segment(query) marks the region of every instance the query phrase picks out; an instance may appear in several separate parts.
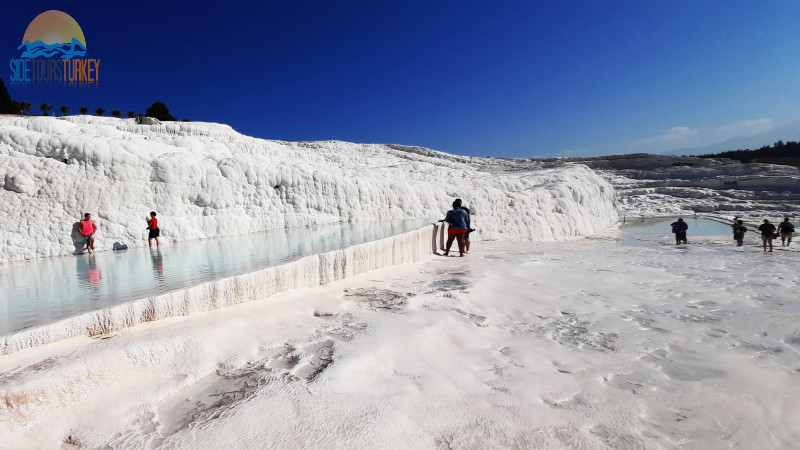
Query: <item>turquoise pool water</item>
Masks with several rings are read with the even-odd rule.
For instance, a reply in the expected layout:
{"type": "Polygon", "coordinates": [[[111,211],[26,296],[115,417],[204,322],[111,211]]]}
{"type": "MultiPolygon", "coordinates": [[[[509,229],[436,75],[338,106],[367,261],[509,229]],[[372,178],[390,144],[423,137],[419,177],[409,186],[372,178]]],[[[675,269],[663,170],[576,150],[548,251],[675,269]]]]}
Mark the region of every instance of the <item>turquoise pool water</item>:
{"type": "MultiPolygon", "coordinates": [[[[672,234],[670,224],[678,219],[652,218],[650,219],[628,219],[626,223],[620,225],[620,229],[624,231],[636,234],[645,234],[671,236],[672,234]]],[[[692,236],[712,236],[731,235],[731,230],[730,225],[707,219],[684,219],[688,226],[687,235],[692,236]]]]}
{"type": "Polygon", "coordinates": [[[6,334],[140,298],[144,298],[218,279],[250,272],[296,260],[305,256],[339,249],[392,236],[417,229],[432,221],[426,220],[403,220],[401,221],[333,225],[304,229],[297,229],[170,244],[158,249],[139,248],[120,251],[60,257],[0,265],[0,334],[6,334]]]}

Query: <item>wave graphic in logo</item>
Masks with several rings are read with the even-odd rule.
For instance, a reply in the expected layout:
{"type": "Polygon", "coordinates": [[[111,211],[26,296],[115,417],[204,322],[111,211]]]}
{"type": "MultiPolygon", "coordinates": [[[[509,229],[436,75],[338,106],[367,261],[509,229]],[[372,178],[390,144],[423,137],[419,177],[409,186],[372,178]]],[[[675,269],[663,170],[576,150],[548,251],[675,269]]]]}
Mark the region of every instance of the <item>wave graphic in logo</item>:
{"type": "Polygon", "coordinates": [[[70,15],[58,10],[49,10],[35,17],[28,26],[18,50],[24,50],[20,57],[34,59],[41,57],[50,58],[70,59],[77,56],[84,56],[87,48],[85,36],[80,26],[70,15]]]}
{"type": "Polygon", "coordinates": [[[9,60],[11,72],[9,79],[14,87],[23,87],[31,85],[42,86],[59,86],[80,88],[97,86],[100,80],[99,73],[100,59],[92,58],[86,59],[87,49],[86,39],[80,26],[70,15],[58,10],[49,10],[38,15],[29,24],[17,50],[21,52],[21,57],[9,60]]]}
{"type": "Polygon", "coordinates": [[[85,56],[86,52],[85,46],[74,37],[70,43],[65,43],[47,44],[40,40],[33,43],[26,41],[17,48],[17,50],[25,49],[20,56],[22,58],[37,58],[41,57],[50,58],[71,59],[77,56],[85,56]]]}

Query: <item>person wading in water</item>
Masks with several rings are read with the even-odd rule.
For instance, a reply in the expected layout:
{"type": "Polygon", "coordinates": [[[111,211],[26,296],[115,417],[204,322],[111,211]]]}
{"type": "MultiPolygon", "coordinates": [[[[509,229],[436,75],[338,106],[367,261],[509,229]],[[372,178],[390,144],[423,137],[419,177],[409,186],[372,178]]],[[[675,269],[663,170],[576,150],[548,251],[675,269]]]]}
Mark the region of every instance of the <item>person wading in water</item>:
{"type": "Polygon", "coordinates": [[[682,241],[684,244],[688,244],[686,233],[688,229],[688,224],[685,223],[682,218],[678,218],[677,221],[671,224],[672,231],[675,235],[676,245],[679,245],[682,241]]]}
{"type": "Polygon", "coordinates": [[[86,213],[83,220],[79,223],[79,230],[82,235],[86,237],[86,246],[89,254],[91,254],[94,249],[94,240],[93,235],[98,229],[97,225],[93,222],[91,218],[91,214],[86,213]]]}
{"type": "Polygon", "coordinates": [[[156,212],[150,212],[150,218],[147,219],[148,228],[149,232],[148,241],[149,247],[152,247],[152,240],[155,239],[158,248],[160,245],[159,238],[160,234],[160,230],[158,226],[158,220],[156,217],[156,212]]]}

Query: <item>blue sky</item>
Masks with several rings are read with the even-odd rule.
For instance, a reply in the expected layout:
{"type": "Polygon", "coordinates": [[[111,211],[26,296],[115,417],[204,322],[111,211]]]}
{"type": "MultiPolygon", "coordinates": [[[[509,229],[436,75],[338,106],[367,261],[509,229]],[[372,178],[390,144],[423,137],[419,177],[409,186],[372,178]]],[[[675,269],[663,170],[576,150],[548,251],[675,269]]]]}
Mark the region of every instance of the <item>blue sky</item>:
{"type": "MultiPolygon", "coordinates": [[[[153,101],[164,101],[178,118],[226,123],[251,136],[287,140],[338,140],[419,145],[458,154],[513,157],[584,155],[667,150],[708,144],[738,135],[754,134],[800,118],[800,1],[788,1],[494,1],[295,1],[249,3],[160,2],[157,6],[139,2],[19,2],[5,5],[0,22],[0,61],[20,57],[17,48],[30,21],[41,12],[54,8],[70,14],[81,26],[87,41],[87,57],[101,59],[100,86],[89,89],[27,86],[9,89],[15,99],[69,106],[74,113],[80,107],[144,111],[153,101]]],[[[0,73],[8,86],[10,69],[0,73]]]]}

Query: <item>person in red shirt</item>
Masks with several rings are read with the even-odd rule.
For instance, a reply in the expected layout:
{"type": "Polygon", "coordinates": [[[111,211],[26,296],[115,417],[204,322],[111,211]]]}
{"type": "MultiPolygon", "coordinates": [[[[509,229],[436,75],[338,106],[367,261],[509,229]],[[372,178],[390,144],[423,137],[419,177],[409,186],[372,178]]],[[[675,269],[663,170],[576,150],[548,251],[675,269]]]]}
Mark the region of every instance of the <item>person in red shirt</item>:
{"type": "Polygon", "coordinates": [[[93,235],[98,229],[97,225],[93,222],[89,213],[86,213],[83,220],[79,224],[79,230],[82,235],[86,237],[86,246],[89,254],[91,254],[94,249],[94,240],[93,235]]]}
{"type": "Polygon", "coordinates": [[[149,230],[148,243],[151,248],[152,246],[152,240],[155,239],[158,248],[160,244],[159,240],[160,232],[158,225],[158,220],[156,217],[156,212],[150,212],[150,218],[146,219],[148,225],[147,229],[149,230]]]}

